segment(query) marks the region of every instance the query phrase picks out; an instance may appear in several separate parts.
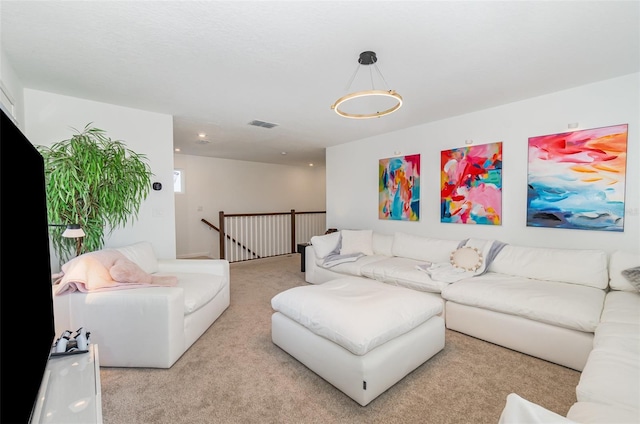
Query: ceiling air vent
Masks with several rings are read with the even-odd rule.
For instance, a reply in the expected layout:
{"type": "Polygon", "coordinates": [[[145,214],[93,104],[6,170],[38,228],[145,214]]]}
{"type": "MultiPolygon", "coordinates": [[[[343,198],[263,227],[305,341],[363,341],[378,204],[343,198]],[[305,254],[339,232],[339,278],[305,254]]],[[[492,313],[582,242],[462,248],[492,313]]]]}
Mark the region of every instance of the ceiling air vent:
{"type": "Polygon", "coordinates": [[[249,125],[267,128],[272,128],[278,126],[278,124],[271,123],[263,121],[258,120],[254,120],[250,122],[249,121],[249,125]]]}

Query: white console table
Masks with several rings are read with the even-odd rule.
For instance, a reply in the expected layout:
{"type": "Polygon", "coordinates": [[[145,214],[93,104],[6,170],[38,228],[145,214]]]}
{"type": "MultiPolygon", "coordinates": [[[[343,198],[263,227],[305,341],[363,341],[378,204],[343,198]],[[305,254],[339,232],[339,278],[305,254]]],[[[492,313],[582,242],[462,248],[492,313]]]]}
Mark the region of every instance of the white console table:
{"type": "Polygon", "coordinates": [[[50,357],[47,364],[36,403],[32,415],[31,424],[46,424],[50,423],[65,424],[79,424],[102,423],[102,412],[98,345],[89,344],[89,352],[64,356],[50,357]]]}

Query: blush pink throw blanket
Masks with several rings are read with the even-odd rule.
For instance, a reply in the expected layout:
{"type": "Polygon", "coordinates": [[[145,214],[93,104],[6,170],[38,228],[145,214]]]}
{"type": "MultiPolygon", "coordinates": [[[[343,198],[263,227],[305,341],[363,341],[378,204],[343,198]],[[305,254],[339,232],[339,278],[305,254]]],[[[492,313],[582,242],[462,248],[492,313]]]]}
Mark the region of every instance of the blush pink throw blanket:
{"type": "Polygon", "coordinates": [[[54,294],[59,295],[78,291],[86,293],[90,292],[148,287],[164,287],[177,285],[177,276],[158,276],[147,273],[117,250],[108,249],[87,253],[79,256],[64,264],[61,268],[61,272],[53,286],[57,286],[54,294]]]}

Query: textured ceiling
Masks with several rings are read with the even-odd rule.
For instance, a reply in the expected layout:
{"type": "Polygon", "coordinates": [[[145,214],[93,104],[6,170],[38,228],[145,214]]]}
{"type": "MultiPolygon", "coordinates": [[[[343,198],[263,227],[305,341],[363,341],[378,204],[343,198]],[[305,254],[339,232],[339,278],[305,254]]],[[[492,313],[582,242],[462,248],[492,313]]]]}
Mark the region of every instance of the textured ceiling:
{"type": "Polygon", "coordinates": [[[174,119],[174,145],[186,154],[292,165],[323,164],[326,147],[640,71],[640,2],[634,1],[132,1],[0,1],[0,38],[7,60],[25,87],[172,115],[174,119]],[[404,106],[396,113],[377,119],[351,120],[337,116],[329,106],[348,91],[372,88],[380,89],[394,89],[404,97],[404,106]],[[357,65],[360,52],[374,50],[384,81],[376,80],[373,68],[357,65]],[[253,119],[279,124],[271,129],[247,125],[253,119]],[[199,132],[206,133],[207,144],[198,143],[199,132]]]}

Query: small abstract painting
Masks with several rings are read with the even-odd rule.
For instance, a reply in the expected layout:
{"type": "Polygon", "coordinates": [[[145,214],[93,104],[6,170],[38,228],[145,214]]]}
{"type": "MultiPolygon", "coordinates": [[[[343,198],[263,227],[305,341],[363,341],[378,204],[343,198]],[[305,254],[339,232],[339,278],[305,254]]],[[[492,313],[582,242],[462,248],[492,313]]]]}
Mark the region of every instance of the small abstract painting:
{"type": "Polygon", "coordinates": [[[502,187],[502,142],[496,142],[487,144],[441,151],[441,222],[446,223],[478,224],[489,225],[501,225],[502,187]]]}
{"type": "Polygon", "coordinates": [[[379,219],[413,221],[419,221],[420,207],[420,154],[414,154],[405,156],[382,159],[379,162],[379,204],[378,209],[379,215],[379,219]]]}
{"type": "Polygon", "coordinates": [[[628,124],[618,125],[528,138],[528,173],[527,226],[623,232],[627,141],[628,124]]]}

